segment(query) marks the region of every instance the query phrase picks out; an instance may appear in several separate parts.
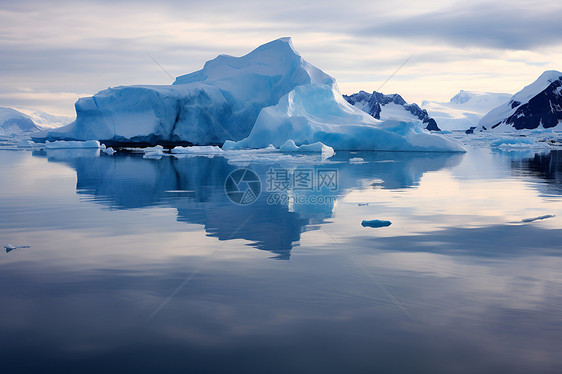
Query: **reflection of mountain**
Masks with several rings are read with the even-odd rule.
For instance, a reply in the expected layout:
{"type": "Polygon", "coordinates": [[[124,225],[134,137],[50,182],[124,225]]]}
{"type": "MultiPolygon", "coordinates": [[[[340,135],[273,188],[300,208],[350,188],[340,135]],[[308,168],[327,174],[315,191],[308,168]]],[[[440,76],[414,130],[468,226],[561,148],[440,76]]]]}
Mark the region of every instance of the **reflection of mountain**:
{"type": "Polygon", "coordinates": [[[532,175],[544,179],[547,184],[541,185],[541,189],[545,189],[547,193],[562,194],[562,150],[553,150],[546,154],[540,154],[538,153],[531,157],[516,161],[512,161],[511,165],[514,175],[532,175]]]}
{"type": "MultiPolygon", "coordinates": [[[[281,259],[288,259],[294,243],[299,241],[302,232],[313,229],[315,225],[332,216],[333,200],[320,204],[301,202],[268,204],[267,198],[271,195],[266,189],[267,173],[270,168],[294,169],[299,168],[336,170],[338,174],[338,189],[332,192],[322,191],[322,196],[327,193],[336,198],[344,191],[361,186],[364,181],[380,180],[380,188],[407,188],[415,185],[424,173],[456,164],[463,156],[458,154],[445,154],[360,152],[352,154],[340,152],[327,163],[296,163],[286,160],[275,162],[255,161],[246,166],[258,174],[262,183],[262,194],[252,205],[242,206],[231,203],[224,190],[224,183],[227,177],[238,166],[230,164],[226,157],[199,157],[148,159],[132,154],[117,154],[111,157],[94,153],[87,155],[67,150],[62,153],[47,153],[50,162],[64,162],[77,171],[77,193],[113,209],[131,209],[155,206],[175,207],[178,212],[178,221],[204,225],[207,234],[220,240],[241,239],[251,241],[256,248],[273,252],[281,259]],[[347,163],[350,157],[359,157],[367,162],[354,164],[347,163]]],[[[321,192],[306,192],[307,196],[317,194],[321,192]]]]}

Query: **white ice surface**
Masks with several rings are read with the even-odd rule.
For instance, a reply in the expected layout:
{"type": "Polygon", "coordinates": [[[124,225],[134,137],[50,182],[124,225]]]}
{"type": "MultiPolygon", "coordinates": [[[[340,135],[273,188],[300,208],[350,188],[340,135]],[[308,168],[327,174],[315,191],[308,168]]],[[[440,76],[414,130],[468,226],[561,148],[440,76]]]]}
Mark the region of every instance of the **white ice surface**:
{"type": "Polygon", "coordinates": [[[100,148],[100,143],[96,140],[90,140],[86,141],[57,141],[51,142],[47,141],[45,145],[45,149],[81,149],[94,148],[92,149],[100,148]]]}

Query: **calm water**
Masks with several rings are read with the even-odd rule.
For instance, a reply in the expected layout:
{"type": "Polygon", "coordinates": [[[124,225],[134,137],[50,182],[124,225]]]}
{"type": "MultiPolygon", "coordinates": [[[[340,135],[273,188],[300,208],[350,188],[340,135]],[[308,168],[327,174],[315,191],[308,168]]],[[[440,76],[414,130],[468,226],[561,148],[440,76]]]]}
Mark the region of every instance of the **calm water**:
{"type": "Polygon", "coordinates": [[[477,147],[465,155],[406,153],[340,153],[325,162],[318,157],[229,157],[198,157],[147,159],[135,154],[98,155],[97,151],[0,152],[0,245],[31,245],[0,253],[0,363],[3,372],[141,373],[146,372],[237,373],[519,373],[561,372],[562,360],[562,153],[500,153],[477,147]],[[287,201],[271,204],[266,187],[269,168],[288,170],[336,170],[337,189],[301,192],[301,196],[323,195],[324,203],[287,201]],[[244,206],[232,204],[225,192],[224,181],[237,168],[249,168],[260,177],[263,191],[255,203],[244,206]],[[390,227],[362,227],[362,220],[391,220],[390,227]],[[521,220],[544,215],[556,216],[524,224],[521,220]]]}

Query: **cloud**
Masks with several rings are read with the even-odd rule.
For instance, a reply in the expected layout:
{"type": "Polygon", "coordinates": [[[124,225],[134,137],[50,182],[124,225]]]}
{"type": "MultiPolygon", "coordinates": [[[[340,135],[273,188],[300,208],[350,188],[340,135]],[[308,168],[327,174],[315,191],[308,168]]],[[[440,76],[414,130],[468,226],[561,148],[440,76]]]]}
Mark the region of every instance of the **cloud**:
{"type": "MultiPolygon", "coordinates": [[[[282,36],[293,36],[295,45],[303,57],[335,77],[346,92],[377,88],[409,55],[417,54],[386,87],[414,100],[428,99],[443,100],[468,84],[494,86],[501,91],[516,91],[548,68],[561,69],[557,66],[562,49],[557,36],[562,34],[561,12],[562,6],[547,2],[528,4],[517,0],[475,5],[449,4],[439,0],[414,1],[410,0],[379,1],[339,0],[284,1],[254,0],[235,2],[225,0],[207,1],[168,0],[157,4],[148,0],[109,0],[73,2],[65,0],[16,2],[0,0],[0,51],[2,92],[18,92],[24,86],[39,92],[85,92],[92,94],[109,86],[136,84],[167,84],[171,80],[145,52],[149,52],[174,77],[200,69],[206,61],[221,53],[243,55],[259,45],[282,36]],[[443,74],[456,77],[446,88],[445,81],[431,82],[432,76],[443,74]],[[490,76],[487,82],[474,79],[475,74],[490,76]]],[[[72,112],[74,100],[52,100],[61,104],[59,112],[72,112]]],[[[0,105],[13,106],[21,102],[2,95],[0,105]]],[[[31,98],[25,105],[33,106],[31,98]]]]}
{"type": "Polygon", "coordinates": [[[359,26],[356,32],[359,35],[379,36],[389,38],[406,38],[442,41],[455,46],[477,46],[489,48],[524,50],[532,50],[551,45],[558,45],[562,42],[560,38],[562,34],[562,6],[551,2],[547,4],[511,2],[500,2],[492,4],[481,2],[467,5],[456,4],[448,8],[425,13],[385,20],[379,20],[375,25],[366,27],[359,26]]]}

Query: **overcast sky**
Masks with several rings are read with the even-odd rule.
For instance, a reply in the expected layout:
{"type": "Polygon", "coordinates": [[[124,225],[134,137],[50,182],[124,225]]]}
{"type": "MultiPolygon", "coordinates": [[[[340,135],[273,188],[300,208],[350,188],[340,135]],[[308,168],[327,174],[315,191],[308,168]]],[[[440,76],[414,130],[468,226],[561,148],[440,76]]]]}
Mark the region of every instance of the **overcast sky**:
{"type": "Polygon", "coordinates": [[[562,3],[554,1],[517,1],[472,2],[395,0],[391,1],[320,0],[182,1],[105,0],[89,1],[0,0],[0,106],[35,108],[60,114],[72,115],[77,98],[91,95],[110,86],[137,84],[170,84],[173,80],[152,59],[149,54],[174,77],[200,69],[206,61],[222,53],[239,56],[270,40],[290,35],[296,48],[304,58],[336,78],[343,93],[375,90],[407,59],[413,56],[381,90],[385,93],[400,93],[407,101],[420,103],[424,99],[446,101],[461,89],[482,91],[514,93],[549,69],[562,70],[562,3]]]}

